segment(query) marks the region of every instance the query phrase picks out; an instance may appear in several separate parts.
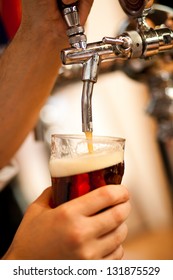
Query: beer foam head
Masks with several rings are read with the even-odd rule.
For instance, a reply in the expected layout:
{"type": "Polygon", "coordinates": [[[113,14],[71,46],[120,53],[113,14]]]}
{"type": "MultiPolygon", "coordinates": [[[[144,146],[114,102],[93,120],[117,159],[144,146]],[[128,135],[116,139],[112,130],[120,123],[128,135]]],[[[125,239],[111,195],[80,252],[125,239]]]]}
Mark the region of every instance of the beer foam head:
{"type": "Polygon", "coordinates": [[[123,162],[124,158],[124,152],[123,147],[122,149],[118,149],[114,151],[112,150],[108,152],[107,150],[105,151],[95,152],[82,155],[72,158],[51,158],[49,164],[49,169],[52,177],[58,177],[71,176],[76,174],[80,174],[104,168],[123,162]]]}

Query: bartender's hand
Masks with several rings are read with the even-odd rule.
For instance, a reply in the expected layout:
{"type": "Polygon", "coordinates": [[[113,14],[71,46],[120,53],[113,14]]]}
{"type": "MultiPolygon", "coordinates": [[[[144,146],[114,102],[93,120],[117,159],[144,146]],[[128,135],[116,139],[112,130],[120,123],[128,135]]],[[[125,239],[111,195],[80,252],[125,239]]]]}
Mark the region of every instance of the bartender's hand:
{"type": "Polygon", "coordinates": [[[121,259],[123,255],[122,243],[125,239],[127,234],[127,228],[125,221],[128,216],[130,209],[128,190],[122,185],[109,185],[97,189],[87,194],[63,204],[53,209],[50,207],[51,188],[46,189],[40,197],[33,203],[29,207],[9,249],[3,259],[84,259],[88,260],[95,259],[121,259]]]}
{"type": "MultiPolygon", "coordinates": [[[[22,25],[34,27],[41,30],[42,30],[43,27],[47,32],[53,32],[55,37],[59,36],[59,39],[67,41],[67,36],[66,34],[67,26],[62,15],[61,11],[58,9],[57,0],[22,0],[22,8],[23,14],[22,21],[22,25]]],[[[92,4],[94,0],[63,0],[63,3],[67,5],[76,2],[78,2],[78,7],[81,25],[85,25],[84,24],[90,11],[92,4]]],[[[46,37],[46,32],[45,35],[46,37]]]]}

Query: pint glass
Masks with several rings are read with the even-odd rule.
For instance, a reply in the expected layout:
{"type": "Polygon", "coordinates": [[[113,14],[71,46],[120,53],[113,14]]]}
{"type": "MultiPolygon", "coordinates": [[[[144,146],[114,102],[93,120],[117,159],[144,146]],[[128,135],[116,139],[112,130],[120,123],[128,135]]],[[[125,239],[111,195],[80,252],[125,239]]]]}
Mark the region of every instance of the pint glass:
{"type": "Polygon", "coordinates": [[[83,135],[63,135],[53,134],[51,137],[51,153],[49,165],[52,185],[53,201],[54,206],[57,206],[67,201],[85,194],[99,187],[110,184],[120,184],[124,173],[124,155],[125,139],[121,138],[101,136],[94,136],[89,140],[83,135]]]}

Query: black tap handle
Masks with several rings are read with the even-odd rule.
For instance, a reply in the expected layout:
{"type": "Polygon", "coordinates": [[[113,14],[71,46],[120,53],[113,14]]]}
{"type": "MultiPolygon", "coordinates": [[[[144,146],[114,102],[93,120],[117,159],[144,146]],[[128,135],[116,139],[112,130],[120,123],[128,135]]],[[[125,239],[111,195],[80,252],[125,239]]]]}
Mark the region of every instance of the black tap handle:
{"type": "Polygon", "coordinates": [[[124,11],[129,17],[136,18],[140,18],[145,14],[146,17],[146,13],[148,14],[154,2],[154,0],[119,0],[119,2],[121,6],[124,11]]]}
{"type": "Polygon", "coordinates": [[[61,11],[62,11],[66,8],[74,6],[74,5],[77,6],[78,2],[79,1],[77,1],[73,3],[68,5],[64,4],[62,0],[57,0],[57,4],[60,10],[61,11]]]}

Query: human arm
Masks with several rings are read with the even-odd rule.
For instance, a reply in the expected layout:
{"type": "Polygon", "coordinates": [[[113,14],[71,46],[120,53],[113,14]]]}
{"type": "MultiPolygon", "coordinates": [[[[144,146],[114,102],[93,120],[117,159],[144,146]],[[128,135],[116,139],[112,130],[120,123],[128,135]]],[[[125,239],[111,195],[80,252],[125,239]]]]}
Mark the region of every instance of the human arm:
{"type": "Polygon", "coordinates": [[[29,207],[9,249],[3,259],[7,260],[12,259],[78,259],[121,259],[123,255],[122,243],[126,237],[127,233],[127,227],[125,221],[129,214],[130,208],[128,191],[123,185],[109,185],[97,189],[87,194],[63,204],[53,209],[49,204],[51,196],[51,188],[46,189],[40,197],[33,203],[29,207]]]}
{"type": "MultiPolygon", "coordinates": [[[[66,33],[66,25],[57,7],[56,0],[22,0],[22,17],[21,24],[14,38],[2,55],[0,59],[0,119],[1,123],[0,130],[1,139],[0,144],[0,168],[6,165],[17,150],[29,132],[35,125],[41,108],[46,101],[52,89],[58,74],[58,70],[61,65],[60,54],[61,49],[68,45],[66,33]]],[[[93,0],[79,0],[79,9],[81,24],[84,24],[91,7],[93,0]]],[[[64,0],[64,3],[68,4],[75,1],[64,0]]]]}

